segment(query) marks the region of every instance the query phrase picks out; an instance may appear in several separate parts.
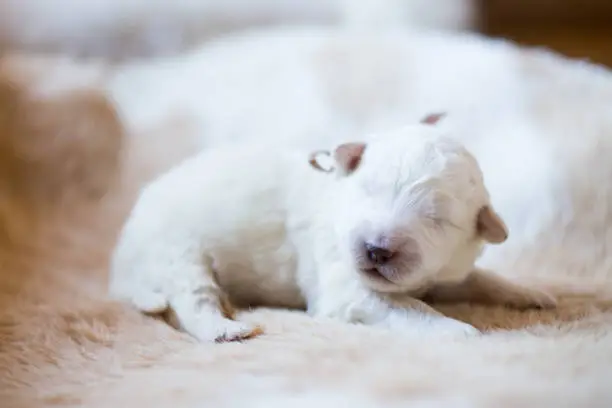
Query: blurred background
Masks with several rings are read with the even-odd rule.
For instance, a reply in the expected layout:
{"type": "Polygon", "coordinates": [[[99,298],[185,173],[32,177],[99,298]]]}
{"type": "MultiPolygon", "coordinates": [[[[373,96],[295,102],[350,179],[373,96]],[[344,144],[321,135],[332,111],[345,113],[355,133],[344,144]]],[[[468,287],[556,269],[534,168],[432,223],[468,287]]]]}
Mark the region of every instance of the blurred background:
{"type": "Polygon", "coordinates": [[[612,67],[612,1],[608,0],[478,0],[475,5],[477,20],[477,29],[484,34],[507,38],[524,45],[546,46],[570,57],[585,59],[612,67]]]}
{"type": "Polygon", "coordinates": [[[175,53],[219,35],[247,28],[285,24],[343,25],[357,27],[388,27],[396,25],[416,29],[423,28],[441,30],[482,32],[487,35],[507,38],[522,44],[549,47],[566,55],[612,66],[612,0],[607,0],[0,0],[0,51],[13,49],[52,52],[67,52],[82,56],[97,56],[119,59],[175,53]]]}

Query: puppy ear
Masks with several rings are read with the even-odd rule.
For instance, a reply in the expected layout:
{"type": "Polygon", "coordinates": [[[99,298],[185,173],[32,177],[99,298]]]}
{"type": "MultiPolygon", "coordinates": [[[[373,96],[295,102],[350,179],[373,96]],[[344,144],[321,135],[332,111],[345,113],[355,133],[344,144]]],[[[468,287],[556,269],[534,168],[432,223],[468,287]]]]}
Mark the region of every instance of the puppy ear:
{"type": "Polygon", "coordinates": [[[329,173],[334,170],[333,166],[329,166],[325,167],[320,163],[319,158],[321,156],[327,156],[327,157],[331,156],[330,152],[326,150],[319,150],[310,154],[309,159],[309,164],[314,168],[319,171],[329,173]]]}
{"type": "Polygon", "coordinates": [[[508,230],[504,222],[498,214],[492,209],[490,205],[486,205],[480,209],[477,218],[477,232],[482,238],[490,243],[499,244],[507,240],[508,236],[508,230]]]}
{"type": "Polygon", "coordinates": [[[367,144],[354,142],[356,143],[346,143],[338,146],[334,153],[334,158],[338,166],[345,175],[347,175],[355,171],[359,165],[367,144]]]}
{"type": "Polygon", "coordinates": [[[446,116],[446,112],[442,112],[438,113],[433,113],[428,115],[421,119],[420,123],[430,125],[436,125],[442,118],[446,116]]]}

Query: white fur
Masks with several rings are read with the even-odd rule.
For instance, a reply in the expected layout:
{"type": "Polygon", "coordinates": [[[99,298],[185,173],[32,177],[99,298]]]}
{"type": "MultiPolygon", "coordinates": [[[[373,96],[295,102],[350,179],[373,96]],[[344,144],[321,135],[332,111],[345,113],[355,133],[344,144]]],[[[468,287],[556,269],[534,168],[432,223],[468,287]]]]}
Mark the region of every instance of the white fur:
{"type": "Polygon", "coordinates": [[[128,300],[146,312],[160,312],[169,306],[176,314],[180,326],[201,340],[231,338],[249,329],[242,324],[223,318],[216,304],[208,308],[211,290],[227,292],[236,303],[297,307],[306,303],[310,313],[349,322],[417,330],[423,320],[451,331],[478,332],[468,325],[430,313],[394,307],[375,293],[416,293],[438,282],[461,282],[469,275],[482,246],[482,240],[476,231],[476,220],[479,209],[490,204],[477,163],[461,145],[425,126],[415,126],[375,138],[368,143],[360,165],[353,174],[332,176],[316,171],[307,164],[307,153],[280,151],[245,146],[205,151],[181,164],[146,187],[126,224],[113,260],[111,290],[115,296],[128,300]],[[362,270],[373,266],[364,258],[364,243],[382,241],[393,243],[399,254],[375,276],[362,270]],[[416,255],[419,260],[415,265],[411,261],[416,255]]]}
{"type": "MultiPolygon", "coordinates": [[[[559,58],[540,53],[535,55],[506,43],[469,35],[416,34],[398,30],[373,34],[309,28],[260,31],[226,39],[180,57],[121,67],[108,86],[130,128],[143,135],[139,149],[148,149],[147,130],[156,127],[165,118],[180,114],[194,131],[173,133],[173,138],[183,137],[202,147],[218,146],[229,142],[252,141],[274,145],[297,145],[314,149],[353,138],[355,134],[374,133],[395,128],[431,112],[449,112],[439,126],[448,129],[473,152],[483,169],[494,205],[507,223],[512,233],[506,245],[486,248],[481,265],[514,274],[522,271],[511,266],[524,257],[526,245],[547,245],[539,240],[541,232],[572,219],[576,206],[589,205],[572,202],[567,175],[559,168],[574,168],[563,152],[580,151],[584,158],[597,151],[599,136],[594,136],[578,150],[573,147],[576,137],[571,115],[553,113],[571,111],[580,116],[581,129],[596,135],[597,129],[608,126],[599,119],[609,117],[606,101],[611,85],[607,77],[598,67],[577,63],[559,64],[559,58]],[[588,107],[578,103],[582,89],[601,82],[601,89],[588,107]],[[574,98],[559,95],[559,102],[551,97],[563,85],[574,98]]],[[[585,176],[584,186],[592,182],[585,176]]],[[[562,261],[556,267],[565,268],[562,261]]]]}
{"type": "Polygon", "coordinates": [[[201,340],[233,340],[251,336],[256,328],[231,319],[224,304],[226,294],[238,306],[257,305],[303,307],[316,316],[420,333],[426,328],[435,333],[479,333],[471,326],[445,317],[417,299],[421,297],[455,301],[484,300],[521,307],[554,306],[555,300],[546,293],[517,285],[473,266],[482,249],[485,231],[477,226],[483,209],[491,207],[478,164],[462,145],[435,127],[420,125],[369,137],[357,170],[337,168],[335,176],[313,170],[307,162],[308,152],[246,145],[206,150],[189,159],[152,182],[143,191],[124,228],[114,256],[111,277],[111,294],[128,301],[144,312],[159,313],[171,308],[177,326],[201,340]],[[368,257],[366,243],[393,250],[391,261],[380,264],[368,257]]]}

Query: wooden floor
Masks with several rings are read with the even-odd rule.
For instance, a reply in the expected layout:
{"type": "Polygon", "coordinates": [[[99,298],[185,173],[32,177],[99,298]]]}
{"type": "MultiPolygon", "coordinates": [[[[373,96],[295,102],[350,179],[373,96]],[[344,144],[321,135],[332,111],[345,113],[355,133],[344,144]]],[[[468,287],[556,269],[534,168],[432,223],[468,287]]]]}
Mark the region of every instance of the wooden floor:
{"type": "Polygon", "coordinates": [[[612,0],[474,0],[476,5],[479,25],[483,33],[491,36],[508,38],[522,44],[536,46],[545,46],[570,57],[585,59],[612,67],[612,0]]]}
{"type": "Polygon", "coordinates": [[[606,65],[612,68],[612,21],[609,28],[598,27],[594,28],[583,27],[577,28],[543,27],[491,27],[481,30],[488,35],[511,39],[521,44],[535,46],[545,46],[570,57],[584,59],[597,63],[606,65]]]}

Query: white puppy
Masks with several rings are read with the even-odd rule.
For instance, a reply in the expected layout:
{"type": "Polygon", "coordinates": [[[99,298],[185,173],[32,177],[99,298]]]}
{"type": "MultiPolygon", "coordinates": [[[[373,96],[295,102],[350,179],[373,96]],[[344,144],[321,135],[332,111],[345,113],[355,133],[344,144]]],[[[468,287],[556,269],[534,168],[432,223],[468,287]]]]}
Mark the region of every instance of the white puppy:
{"type": "Polygon", "coordinates": [[[472,326],[443,316],[416,298],[459,301],[488,301],[523,307],[554,306],[556,300],[544,292],[519,286],[473,266],[485,242],[501,243],[508,237],[505,225],[491,207],[479,166],[471,154],[458,142],[441,134],[437,127],[422,124],[377,137],[366,143],[345,143],[334,149],[332,175],[312,169],[319,166],[315,156],[309,166],[307,153],[248,146],[208,150],[192,157],[151,183],[143,191],[122,232],[112,262],[110,293],[149,314],[171,310],[176,326],[203,341],[232,341],[259,335],[262,329],[233,319],[231,305],[270,305],[286,307],[307,307],[309,314],[350,322],[416,331],[436,328],[448,333],[479,333],[472,326]]]}

